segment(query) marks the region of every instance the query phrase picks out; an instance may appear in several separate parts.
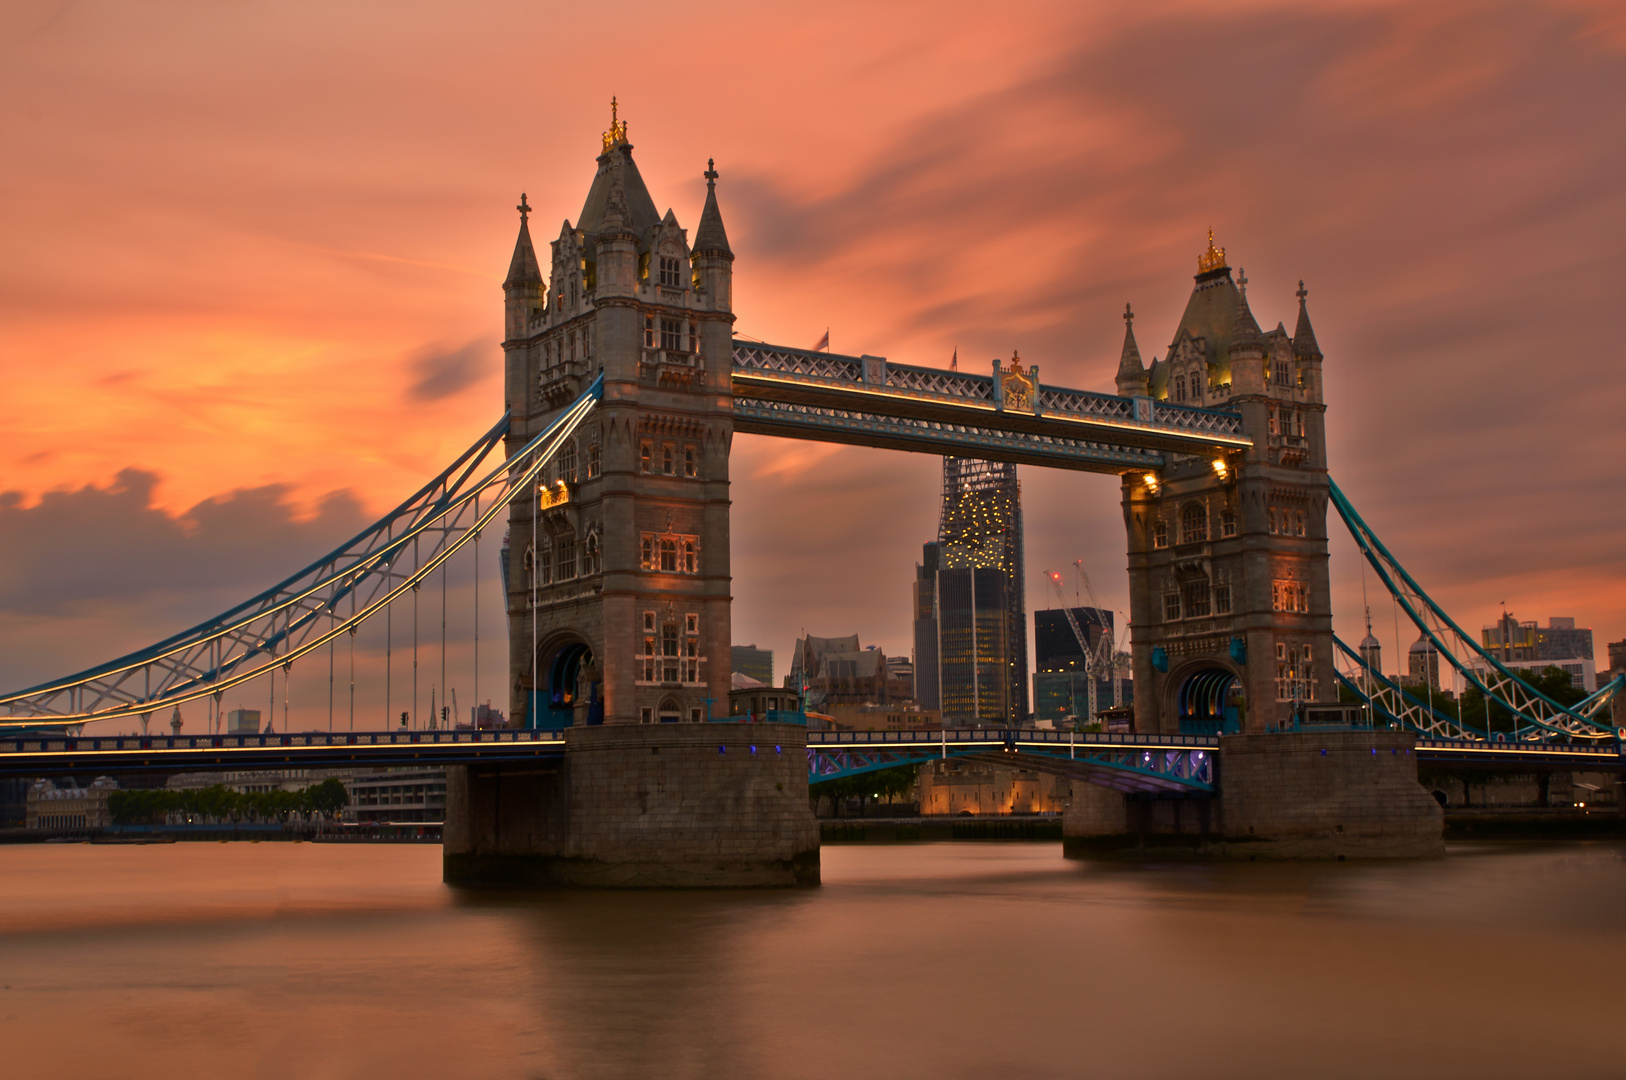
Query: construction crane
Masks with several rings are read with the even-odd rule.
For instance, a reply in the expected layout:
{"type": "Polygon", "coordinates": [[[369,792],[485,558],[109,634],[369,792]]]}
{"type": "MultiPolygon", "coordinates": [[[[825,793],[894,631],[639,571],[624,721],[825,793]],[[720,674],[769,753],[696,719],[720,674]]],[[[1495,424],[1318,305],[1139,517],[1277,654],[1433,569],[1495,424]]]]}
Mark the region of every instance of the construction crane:
{"type": "MultiPolygon", "coordinates": [[[[1112,689],[1112,705],[1115,709],[1122,704],[1122,673],[1125,661],[1129,659],[1128,654],[1118,651],[1116,646],[1114,627],[1099,619],[1102,624],[1101,654],[1107,667],[1111,671],[1112,689]]],[[[1076,572],[1093,607],[1099,612],[1107,610],[1101,604],[1083,567],[1082,560],[1075,560],[1073,564],[1076,572]]],[[[1129,621],[1125,617],[1124,626],[1129,621]]]]}
{"type": "MultiPolygon", "coordinates": [[[[1047,571],[1045,575],[1057,597],[1065,617],[1078,643],[1083,658],[1087,682],[1088,704],[1087,722],[1093,722],[1098,709],[1098,683],[1100,676],[1101,659],[1097,656],[1097,649],[1092,649],[1086,636],[1075,616],[1072,608],[1067,605],[1061,584],[1061,574],[1047,571]]],[[[1103,627],[1104,633],[1099,643],[1110,664],[1111,658],[1111,632],[1103,627]]],[[[1114,703],[1117,704],[1117,689],[1115,684],[1114,703]]]]}

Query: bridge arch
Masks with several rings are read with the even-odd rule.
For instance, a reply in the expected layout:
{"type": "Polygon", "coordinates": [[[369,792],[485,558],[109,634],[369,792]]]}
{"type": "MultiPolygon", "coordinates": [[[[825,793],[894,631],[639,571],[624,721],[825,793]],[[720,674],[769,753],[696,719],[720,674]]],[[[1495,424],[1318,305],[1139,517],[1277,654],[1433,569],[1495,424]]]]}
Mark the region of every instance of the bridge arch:
{"type": "Polygon", "coordinates": [[[531,727],[557,730],[583,723],[590,725],[604,722],[600,678],[593,651],[582,635],[566,632],[553,635],[539,644],[537,654],[538,685],[532,692],[531,727]]]}
{"type": "Polygon", "coordinates": [[[1243,684],[1240,671],[1210,655],[1195,659],[1171,672],[1167,685],[1172,699],[1168,704],[1178,721],[1180,734],[1207,735],[1235,732],[1242,730],[1243,684]]]}

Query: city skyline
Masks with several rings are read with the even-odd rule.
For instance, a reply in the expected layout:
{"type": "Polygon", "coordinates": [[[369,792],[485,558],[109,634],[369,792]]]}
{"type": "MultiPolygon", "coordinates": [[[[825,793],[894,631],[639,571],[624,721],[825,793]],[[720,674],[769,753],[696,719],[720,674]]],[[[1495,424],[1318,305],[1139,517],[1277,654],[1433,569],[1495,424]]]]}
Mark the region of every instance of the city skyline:
{"type": "MultiPolygon", "coordinates": [[[[981,42],[940,27],[912,40],[902,15],[884,18],[874,41],[836,50],[844,101],[886,103],[857,124],[800,89],[772,105],[737,93],[708,115],[672,108],[645,74],[612,87],[580,73],[527,139],[507,137],[489,83],[421,85],[383,44],[350,66],[312,61],[310,87],[289,95],[298,20],[265,14],[214,15],[187,29],[219,49],[160,49],[187,7],[92,22],[70,11],[5,27],[17,113],[4,122],[21,154],[3,195],[20,224],[7,274],[5,388],[15,407],[0,514],[0,638],[8,687],[73,670],[221,609],[322,552],[451,458],[500,408],[500,284],[520,189],[548,229],[575,213],[611,92],[619,95],[653,193],[693,235],[711,156],[738,257],[740,333],[808,345],[831,325],[833,350],[978,370],[1018,349],[1046,381],[1110,391],[1126,300],[1147,358],[1163,355],[1208,225],[1248,274],[1260,323],[1291,322],[1296,281],[1305,278],[1326,362],[1332,472],[1396,553],[1471,633],[1506,604],[1526,616],[1572,615],[1604,642],[1626,637],[1626,567],[1617,555],[1623,512],[1610,492],[1626,379],[1607,363],[1622,269],[1608,242],[1626,212],[1617,184],[1620,118],[1579,105],[1620,97],[1626,36],[1600,13],[1529,6],[1487,29],[1465,8],[1348,7],[1318,14],[1264,5],[1181,31],[1181,8],[1069,15],[1047,39],[1013,22],[981,42]],[[1204,103],[1197,76],[1116,68],[1106,58],[1151,43],[1193,56],[1257,38],[1272,78],[1225,75],[1224,108],[1204,103]],[[1221,159],[1200,183],[1165,177],[1235,141],[1308,156],[1291,169],[1221,159]],[[239,48],[239,72],[218,102],[189,90],[228,44],[239,48]],[[1429,46],[1432,75],[1389,79],[1429,46]],[[1109,74],[1134,83],[1134,107],[1109,93],[1109,74]],[[1019,70],[981,64],[1004,50],[1023,57],[1019,70]],[[1020,164],[1043,152],[1057,160],[1037,177],[1020,164]],[[85,291],[86,260],[110,284],[85,291]],[[426,130],[422,114],[468,121],[426,130]],[[322,117],[296,133],[283,120],[322,117]]],[[[938,462],[919,456],[740,436],[735,445],[735,639],[785,651],[798,634],[861,633],[893,654],[909,651],[909,569],[935,518],[938,462]],[[815,596],[805,585],[838,548],[872,555],[815,596]],[[787,516],[816,517],[822,529],[785,537],[787,516]]],[[[1083,559],[1109,607],[1126,607],[1117,481],[1024,468],[1029,560],[1037,571],[1083,559]]],[[[446,27],[408,19],[385,43],[467,73],[508,49],[479,18],[430,44],[446,27]]],[[[1360,636],[1362,575],[1351,545],[1333,531],[1335,623],[1346,639],[1360,636]]],[[[1376,614],[1383,646],[1401,656],[1412,628],[1376,614]]],[[[337,41],[362,32],[334,15],[337,41]]]]}

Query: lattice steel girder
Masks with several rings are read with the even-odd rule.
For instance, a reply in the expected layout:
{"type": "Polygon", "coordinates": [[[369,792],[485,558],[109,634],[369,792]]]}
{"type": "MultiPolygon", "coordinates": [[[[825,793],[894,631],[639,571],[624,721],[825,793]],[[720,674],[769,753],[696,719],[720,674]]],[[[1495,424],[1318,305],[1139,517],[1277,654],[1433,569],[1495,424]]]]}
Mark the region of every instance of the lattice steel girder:
{"type": "Polygon", "coordinates": [[[1167,464],[1161,454],[1104,444],[986,428],[971,427],[846,410],[821,409],[751,397],[735,397],[733,417],[735,432],[848,444],[937,455],[965,456],[1026,465],[1113,474],[1161,470],[1167,464]]]}
{"type": "Polygon", "coordinates": [[[1073,441],[1102,443],[1124,451],[1213,455],[1246,448],[1252,443],[1243,433],[1241,415],[1229,411],[1195,408],[1050,386],[1037,386],[1032,409],[1005,409],[994,376],[892,364],[879,357],[851,357],[736,341],[733,350],[733,380],[737,396],[791,405],[1073,441]]]}

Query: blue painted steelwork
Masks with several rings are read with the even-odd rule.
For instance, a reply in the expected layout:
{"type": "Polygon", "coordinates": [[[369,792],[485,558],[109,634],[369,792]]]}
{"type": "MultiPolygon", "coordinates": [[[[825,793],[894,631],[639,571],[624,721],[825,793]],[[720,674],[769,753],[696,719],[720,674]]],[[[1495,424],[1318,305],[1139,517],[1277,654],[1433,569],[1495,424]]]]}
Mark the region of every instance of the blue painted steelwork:
{"type": "MultiPolygon", "coordinates": [[[[1615,739],[1616,730],[1595,718],[1600,710],[1626,685],[1626,680],[1618,679],[1580,705],[1567,708],[1531,687],[1471,638],[1427,595],[1358,514],[1344,494],[1329,478],[1329,493],[1333,503],[1362,552],[1386,588],[1422,633],[1472,687],[1510,712],[1515,718],[1514,738],[1521,740],[1545,740],[1557,737],[1615,739]]],[[[1355,660],[1363,670],[1366,666],[1357,654],[1355,660]]]]}
{"type": "Polygon", "coordinates": [[[809,780],[811,784],[897,766],[950,758],[1022,768],[1069,776],[1128,792],[1212,791],[1214,786],[1213,753],[1218,741],[1208,737],[1099,734],[1028,729],[949,728],[940,731],[872,732],[810,732],[808,738],[809,780]]]}
{"type": "Polygon", "coordinates": [[[603,383],[602,374],[570,408],[512,457],[480,471],[501,446],[510,424],[507,416],[415,495],[344,545],[274,587],[216,617],[140,651],[77,674],[0,697],[13,719],[0,719],[0,727],[63,726],[152,713],[224,692],[227,688],[283,668],[384,610],[392,601],[414,587],[489,524],[520,491],[529,491],[544,467],[601,398],[603,383]]]}
{"type": "Polygon", "coordinates": [[[1161,469],[1167,453],[1218,455],[1250,446],[1239,414],[1041,385],[1027,409],[1007,408],[996,377],[890,363],[879,357],[851,357],[736,340],[733,352],[734,423],[736,431],[1110,473],[1161,469]]]}

